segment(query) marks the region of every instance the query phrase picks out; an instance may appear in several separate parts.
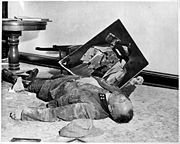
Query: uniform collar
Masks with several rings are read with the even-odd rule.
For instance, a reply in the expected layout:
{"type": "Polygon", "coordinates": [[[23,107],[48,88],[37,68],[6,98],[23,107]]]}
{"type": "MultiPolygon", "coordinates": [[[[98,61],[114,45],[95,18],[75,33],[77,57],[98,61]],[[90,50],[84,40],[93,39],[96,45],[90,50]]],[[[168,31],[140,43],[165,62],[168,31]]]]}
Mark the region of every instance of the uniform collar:
{"type": "Polygon", "coordinates": [[[100,103],[102,107],[108,114],[111,119],[112,119],[112,117],[108,107],[108,103],[106,99],[106,95],[103,93],[102,93],[97,94],[99,95],[100,103]]]}

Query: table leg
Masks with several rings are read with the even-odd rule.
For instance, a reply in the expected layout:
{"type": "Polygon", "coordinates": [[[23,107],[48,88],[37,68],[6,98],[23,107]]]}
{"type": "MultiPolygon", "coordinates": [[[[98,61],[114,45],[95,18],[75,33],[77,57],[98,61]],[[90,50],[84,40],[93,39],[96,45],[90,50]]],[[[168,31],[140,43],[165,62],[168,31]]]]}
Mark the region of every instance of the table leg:
{"type": "Polygon", "coordinates": [[[8,54],[9,70],[15,70],[13,71],[18,70],[20,69],[19,64],[19,52],[18,48],[19,40],[19,36],[21,36],[21,31],[17,31],[19,32],[13,32],[9,33],[8,38],[9,50],[8,54]]]}

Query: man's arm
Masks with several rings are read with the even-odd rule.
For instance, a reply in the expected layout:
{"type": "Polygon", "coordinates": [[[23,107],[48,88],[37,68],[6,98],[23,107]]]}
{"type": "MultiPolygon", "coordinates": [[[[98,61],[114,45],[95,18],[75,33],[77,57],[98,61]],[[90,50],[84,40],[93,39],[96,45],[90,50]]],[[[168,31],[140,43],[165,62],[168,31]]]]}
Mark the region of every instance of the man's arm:
{"type": "Polygon", "coordinates": [[[21,120],[27,120],[34,121],[32,120],[42,121],[51,122],[59,120],[71,121],[71,120],[80,118],[89,119],[94,119],[96,111],[94,106],[92,105],[94,104],[86,103],[74,103],[76,104],[72,104],[59,107],[53,108],[30,108],[24,109],[21,113],[21,120]]]}
{"type": "Polygon", "coordinates": [[[122,86],[121,91],[127,96],[125,97],[129,97],[134,90],[135,90],[137,84],[138,85],[142,85],[143,81],[144,81],[143,77],[139,76],[136,78],[134,78],[128,83],[123,87],[122,86]]]}
{"type": "MultiPolygon", "coordinates": [[[[53,100],[49,101],[46,106],[48,108],[54,108],[63,106],[77,103],[82,103],[82,102],[79,97],[80,97],[80,95],[76,95],[73,93],[75,93],[72,89],[71,93],[71,97],[69,94],[65,94],[58,98],[53,100]]],[[[80,93],[83,94],[85,93],[80,93]]]]}

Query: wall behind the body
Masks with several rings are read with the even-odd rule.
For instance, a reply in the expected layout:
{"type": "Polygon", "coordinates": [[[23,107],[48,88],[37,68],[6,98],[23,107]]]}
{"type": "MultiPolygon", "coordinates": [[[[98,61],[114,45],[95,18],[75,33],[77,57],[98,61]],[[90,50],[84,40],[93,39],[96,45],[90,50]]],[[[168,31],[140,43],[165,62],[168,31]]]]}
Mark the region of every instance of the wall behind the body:
{"type": "Polygon", "coordinates": [[[52,1],[22,1],[18,2],[14,1],[9,1],[8,6],[9,19],[15,16],[26,16],[35,17],[50,18],[53,22],[48,23],[46,30],[42,31],[24,32],[20,38],[19,51],[39,54],[44,55],[49,55],[49,53],[35,50],[36,46],[45,47],[52,47],[52,45],[75,44],[83,44],[93,37],[116,20],[120,19],[142,52],[149,62],[149,65],[144,69],[148,70],[167,73],[174,74],[178,74],[178,11],[177,2],[124,2],[116,1],[112,2],[108,1],[102,2],[95,2],[91,1],[87,2],[83,1],[78,2],[52,1]]]}

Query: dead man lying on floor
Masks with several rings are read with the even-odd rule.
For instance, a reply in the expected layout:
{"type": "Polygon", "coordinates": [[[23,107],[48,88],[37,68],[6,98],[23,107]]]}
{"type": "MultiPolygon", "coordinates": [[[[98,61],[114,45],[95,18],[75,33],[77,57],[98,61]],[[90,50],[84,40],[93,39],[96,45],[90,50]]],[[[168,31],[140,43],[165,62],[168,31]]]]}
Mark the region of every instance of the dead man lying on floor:
{"type": "MultiPolygon", "coordinates": [[[[118,123],[126,123],[130,121],[133,117],[133,107],[132,103],[129,98],[130,94],[133,92],[136,87],[135,84],[142,84],[143,78],[141,77],[133,78],[130,82],[120,89],[114,86],[108,84],[104,79],[96,77],[83,77],[75,75],[66,75],[53,78],[41,79],[43,78],[35,78],[38,72],[38,69],[33,69],[30,73],[28,77],[23,78],[22,82],[26,90],[30,92],[36,93],[36,97],[48,103],[44,107],[30,108],[26,108],[19,112],[15,113],[11,113],[11,118],[15,119],[32,121],[34,120],[39,121],[50,122],[57,121],[61,120],[70,121],[74,119],[103,119],[109,117],[114,121],[118,123]]],[[[6,69],[2,69],[2,79],[16,85],[16,82],[21,78],[6,69]]]]}

